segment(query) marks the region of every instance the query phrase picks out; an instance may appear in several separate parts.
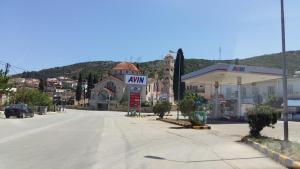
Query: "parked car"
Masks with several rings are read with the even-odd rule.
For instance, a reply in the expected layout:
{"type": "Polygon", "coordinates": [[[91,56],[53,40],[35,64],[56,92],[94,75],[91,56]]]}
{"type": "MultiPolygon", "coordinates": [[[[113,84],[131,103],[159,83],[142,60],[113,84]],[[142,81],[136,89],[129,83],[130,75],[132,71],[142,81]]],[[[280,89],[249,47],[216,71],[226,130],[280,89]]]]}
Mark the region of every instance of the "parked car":
{"type": "Polygon", "coordinates": [[[5,112],[4,113],[6,118],[9,118],[11,116],[15,116],[19,118],[32,117],[34,116],[34,113],[27,105],[23,104],[14,104],[12,105],[11,105],[5,108],[5,112]]]}

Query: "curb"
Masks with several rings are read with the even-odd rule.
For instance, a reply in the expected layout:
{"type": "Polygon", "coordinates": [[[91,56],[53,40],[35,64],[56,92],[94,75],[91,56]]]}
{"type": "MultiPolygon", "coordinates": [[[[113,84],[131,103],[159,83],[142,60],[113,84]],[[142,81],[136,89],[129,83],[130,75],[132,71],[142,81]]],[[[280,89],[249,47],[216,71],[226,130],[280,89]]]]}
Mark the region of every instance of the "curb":
{"type": "Polygon", "coordinates": [[[158,120],[169,123],[178,125],[182,126],[186,128],[191,128],[192,126],[188,124],[180,123],[182,122],[176,122],[178,121],[175,122],[171,120],[158,118],[156,119],[158,120]]]}
{"type": "Polygon", "coordinates": [[[147,117],[145,115],[135,116],[131,116],[125,115],[125,117],[136,118],[142,118],[147,117]]]}
{"type": "Polygon", "coordinates": [[[243,141],[247,144],[251,146],[257,150],[261,152],[275,161],[286,167],[293,169],[300,169],[300,162],[298,161],[296,161],[286,156],[274,151],[269,149],[265,146],[258,143],[247,138],[243,138],[245,139],[243,141]]]}
{"type": "Polygon", "coordinates": [[[196,126],[196,125],[194,126],[190,124],[185,124],[181,122],[171,120],[158,118],[156,119],[158,120],[169,123],[178,125],[182,126],[186,128],[201,129],[211,129],[211,127],[207,125],[203,126],[196,126]]]}
{"type": "Polygon", "coordinates": [[[192,126],[193,129],[211,129],[211,126],[205,125],[203,126],[192,126]]]}

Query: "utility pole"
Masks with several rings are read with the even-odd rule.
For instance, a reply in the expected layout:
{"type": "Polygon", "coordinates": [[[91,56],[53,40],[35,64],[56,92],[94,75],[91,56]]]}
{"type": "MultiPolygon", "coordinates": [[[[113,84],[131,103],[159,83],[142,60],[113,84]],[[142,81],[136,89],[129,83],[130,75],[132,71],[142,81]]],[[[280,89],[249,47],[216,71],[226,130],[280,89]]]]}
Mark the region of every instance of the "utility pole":
{"type": "Polygon", "coordinates": [[[9,71],[9,69],[11,65],[8,63],[6,63],[5,69],[4,76],[8,76],[7,75],[9,71]]]}
{"type": "Polygon", "coordinates": [[[288,122],[287,99],[287,68],[286,64],[285,43],[285,29],[284,12],[284,0],[281,0],[281,27],[282,45],[282,49],[283,67],[283,72],[282,76],[283,82],[283,106],[284,124],[284,140],[286,144],[288,141],[288,122]]]}
{"type": "MultiPolygon", "coordinates": [[[[178,90],[177,99],[178,105],[179,107],[180,99],[180,95],[181,81],[181,74],[180,70],[181,62],[181,53],[176,52],[178,53],[176,54],[180,54],[179,55],[178,59],[179,58],[178,64],[179,62],[178,67],[178,90]]],[[[177,108],[177,120],[179,120],[179,108],[177,108]]]]}

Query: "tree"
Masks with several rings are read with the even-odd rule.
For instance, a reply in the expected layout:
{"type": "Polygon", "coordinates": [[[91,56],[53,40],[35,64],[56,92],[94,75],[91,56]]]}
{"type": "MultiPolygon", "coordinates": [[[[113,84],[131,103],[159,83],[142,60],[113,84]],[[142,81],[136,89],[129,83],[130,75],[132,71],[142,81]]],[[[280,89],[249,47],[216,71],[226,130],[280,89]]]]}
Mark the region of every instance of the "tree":
{"type": "Polygon", "coordinates": [[[93,74],[89,73],[87,85],[87,98],[90,99],[91,95],[91,89],[94,87],[92,75],[93,74]]]}
{"type": "Polygon", "coordinates": [[[76,100],[79,101],[81,100],[82,90],[82,76],[80,72],[77,84],[76,93],[76,100]]]}
{"type": "Polygon", "coordinates": [[[170,112],[172,104],[167,101],[162,101],[164,102],[158,103],[153,107],[153,110],[154,114],[160,115],[158,116],[161,118],[163,118],[166,112],[170,112]]]}
{"type": "Polygon", "coordinates": [[[182,49],[180,49],[182,48],[178,49],[175,62],[174,68],[173,85],[173,89],[175,100],[179,101],[178,100],[178,84],[180,81],[180,95],[179,93],[180,99],[182,99],[184,94],[185,88],[185,83],[181,81],[181,76],[184,75],[184,55],[182,49]],[[180,67],[180,73],[179,70],[179,65],[180,67]]]}
{"type": "Polygon", "coordinates": [[[236,65],[237,65],[241,64],[239,63],[239,59],[237,57],[234,61],[235,66],[236,65]]]}
{"type": "Polygon", "coordinates": [[[28,106],[32,108],[34,106],[49,106],[53,103],[52,102],[49,96],[46,94],[36,89],[25,89],[21,90],[18,90],[16,94],[16,102],[19,103],[24,103],[28,105],[28,106]]]}
{"type": "Polygon", "coordinates": [[[250,135],[254,137],[258,137],[262,136],[260,135],[261,129],[262,131],[264,127],[270,127],[274,128],[274,123],[275,125],[277,123],[277,119],[280,117],[280,113],[270,106],[262,105],[258,105],[253,108],[247,111],[247,115],[250,131],[250,135]]]}
{"type": "Polygon", "coordinates": [[[44,92],[45,88],[45,83],[43,79],[41,77],[39,84],[39,90],[42,92],[44,92]]]}
{"type": "Polygon", "coordinates": [[[182,115],[186,117],[187,115],[190,119],[192,113],[195,111],[195,103],[193,98],[186,97],[185,99],[184,97],[184,99],[180,101],[179,106],[179,110],[181,111],[182,115]]]}
{"type": "Polygon", "coordinates": [[[98,84],[98,79],[96,75],[94,75],[93,80],[93,81],[94,86],[97,82],[98,84]]]}
{"type": "Polygon", "coordinates": [[[0,94],[8,94],[10,91],[10,86],[8,85],[9,77],[5,76],[5,72],[2,71],[4,70],[0,70],[0,94]]]}

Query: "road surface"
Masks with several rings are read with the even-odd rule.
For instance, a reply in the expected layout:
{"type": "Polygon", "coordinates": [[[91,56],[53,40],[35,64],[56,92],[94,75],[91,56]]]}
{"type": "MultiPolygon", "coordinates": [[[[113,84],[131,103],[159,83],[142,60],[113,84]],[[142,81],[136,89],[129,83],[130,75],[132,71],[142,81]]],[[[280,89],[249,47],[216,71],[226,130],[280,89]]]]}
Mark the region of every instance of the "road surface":
{"type": "Polygon", "coordinates": [[[234,168],[249,169],[278,169],[283,167],[252,148],[238,142],[239,137],[225,134],[216,130],[201,130],[183,129],[171,124],[156,121],[154,117],[140,118],[132,118],[124,117],[124,113],[75,110],[67,110],[66,113],[54,114],[39,116],[37,114],[34,118],[18,119],[0,119],[0,169],[177,169],[230,169],[234,168]]]}

